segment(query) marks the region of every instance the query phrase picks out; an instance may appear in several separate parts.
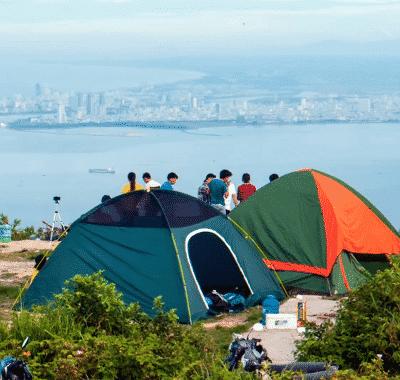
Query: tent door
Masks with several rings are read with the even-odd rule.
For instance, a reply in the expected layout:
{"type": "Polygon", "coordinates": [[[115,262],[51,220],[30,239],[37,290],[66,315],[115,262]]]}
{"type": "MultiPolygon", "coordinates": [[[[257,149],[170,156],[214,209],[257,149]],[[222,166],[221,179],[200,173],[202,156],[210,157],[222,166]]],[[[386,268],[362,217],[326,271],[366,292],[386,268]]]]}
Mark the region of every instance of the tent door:
{"type": "Polygon", "coordinates": [[[186,253],[193,277],[204,301],[204,295],[214,290],[220,293],[232,292],[238,292],[247,297],[253,293],[250,285],[237,260],[236,256],[223,237],[216,232],[210,229],[201,229],[190,233],[186,239],[186,253]]]}

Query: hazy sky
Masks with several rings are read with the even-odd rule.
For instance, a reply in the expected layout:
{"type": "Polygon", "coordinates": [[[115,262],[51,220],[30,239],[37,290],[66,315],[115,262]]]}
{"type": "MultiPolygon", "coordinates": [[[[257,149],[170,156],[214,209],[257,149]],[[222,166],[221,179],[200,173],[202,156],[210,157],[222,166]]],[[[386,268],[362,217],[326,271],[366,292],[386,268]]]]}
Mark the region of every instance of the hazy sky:
{"type": "Polygon", "coordinates": [[[390,45],[400,39],[400,1],[378,0],[182,0],[0,0],[0,47],[4,54],[25,53],[37,57],[50,54],[75,55],[80,54],[85,57],[110,55],[155,57],[212,54],[235,54],[239,52],[256,53],[265,49],[271,51],[306,46],[310,49],[323,43],[368,43],[372,41],[384,41],[390,45]]]}

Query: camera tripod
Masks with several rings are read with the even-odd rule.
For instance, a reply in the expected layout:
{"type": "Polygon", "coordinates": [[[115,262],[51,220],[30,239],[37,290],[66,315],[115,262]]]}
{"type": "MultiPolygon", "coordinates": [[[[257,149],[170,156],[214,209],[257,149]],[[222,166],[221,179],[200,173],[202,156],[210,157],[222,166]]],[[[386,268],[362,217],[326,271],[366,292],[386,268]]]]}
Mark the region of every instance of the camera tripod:
{"type": "Polygon", "coordinates": [[[60,230],[63,232],[65,229],[64,223],[63,223],[61,215],[59,209],[59,203],[61,199],[60,197],[54,197],[53,199],[55,203],[55,210],[53,216],[53,221],[51,227],[50,238],[50,242],[54,241],[53,240],[54,233],[57,223],[60,227],[60,230]]]}

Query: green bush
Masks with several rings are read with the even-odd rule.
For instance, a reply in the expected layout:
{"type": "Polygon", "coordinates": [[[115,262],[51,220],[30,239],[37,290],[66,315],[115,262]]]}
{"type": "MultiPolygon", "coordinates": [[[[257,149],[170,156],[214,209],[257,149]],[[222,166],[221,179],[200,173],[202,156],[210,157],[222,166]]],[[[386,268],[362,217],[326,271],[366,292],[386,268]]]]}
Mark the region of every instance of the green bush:
{"type": "Polygon", "coordinates": [[[20,342],[27,336],[31,336],[29,365],[35,378],[42,379],[205,379],[253,379],[253,375],[239,371],[232,373],[224,366],[215,342],[205,333],[201,325],[187,326],[179,324],[175,311],[164,311],[162,300],[157,297],[154,302],[155,318],[149,318],[137,304],[125,305],[122,300],[122,295],[116,291],[115,286],[106,282],[100,272],[89,276],[77,276],[67,282],[63,292],[55,297],[55,301],[48,305],[35,308],[33,314],[25,311],[14,314],[11,326],[0,325],[0,357],[10,354],[21,355],[20,342]]]}
{"type": "MultiPolygon", "coordinates": [[[[43,233],[43,230],[39,228],[36,232],[34,226],[29,226],[24,228],[20,228],[18,227],[22,224],[20,219],[14,219],[12,223],[11,224],[11,236],[12,240],[16,241],[17,240],[24,240],[29,239],[32,237],[42,237],[43,233]]],[[[0,215],[0,224],[10,224],[8,216],[2,213],[0,215]]]]}
{"type": "Polygon", "coordinates": [[[302,360],[321,360],[335,363],[344,368],[359,370],[360,366],[365,366],[375,361],[378,355],[382,355],[383,368],[393,374],[400,373],[400,291],[400,266],[396,262],[391,269],[379,272],[370,280],[360,288],[350,293],[347,299],[342,302],[335,324],[326,323],[320,326],[309,325],[306,331],[305,339],[297,343],[297,359],[302,360]]]}

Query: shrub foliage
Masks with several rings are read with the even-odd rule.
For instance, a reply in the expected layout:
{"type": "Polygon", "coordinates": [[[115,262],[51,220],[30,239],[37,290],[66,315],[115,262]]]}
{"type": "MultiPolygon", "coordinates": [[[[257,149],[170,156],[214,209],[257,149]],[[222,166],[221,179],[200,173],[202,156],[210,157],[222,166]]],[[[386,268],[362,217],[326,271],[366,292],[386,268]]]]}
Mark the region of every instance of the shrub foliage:
{"type": "Polygon", "coordinates": [[[100,272],[89,276],[76,276],[67,283],[62,293],[56,296],[54,302],[46,306],[37,307],[33,313],[23,311],[14,314],[11,326],[0,325],[0,357],[11,354],[21,356],[20,342],[27,336],[31,337],[29,348],[31,355],[28,362],[35,378],[42,379],[183,379],[191,378],[196,379],[243,379],[252,378],[251,375],[239,371],[234,373],[228,371],[224,365],[214,343],[204,331],[201,325],[187,326],[179,324],[175,311],[164,311],[162,299],[157,297],[154,302],[156,316],[150,319],[137,304],[124,305],[121,294],[116,291],[114,284],[107,283],[100,272]]]}
{"type": "Polygon", "coordinates": [[[11,224],[7,215],[0,213],[0,224],[10,224],[11,226],[11,236],[12,240],[25,240],[34,237],[34,238],[38,237],[43,238],[44,234],[43,229],[39,228],[38,230],[35,230],[34,226],[30,226],[23,228],[20,227],[21,223],[21,219],[14,219],[11,224]]]}
{"type": "Polygon", "coordinates": [[[348,297],[342,302],[335,325],[328,323],[319,326],[309,325],[305,335],[305,339],[297,343],[297,357],[301,360],[324,360],[338,364],[343,368],[359,370],[360,366],[365,367],[367,363],[375,363],[378,356],[382,358],[383,369],[393,374],[400,373],[400,265],[395,262],[392,268],[378,273],[368,282],[358,289],[350,293],[348,297]]]}

